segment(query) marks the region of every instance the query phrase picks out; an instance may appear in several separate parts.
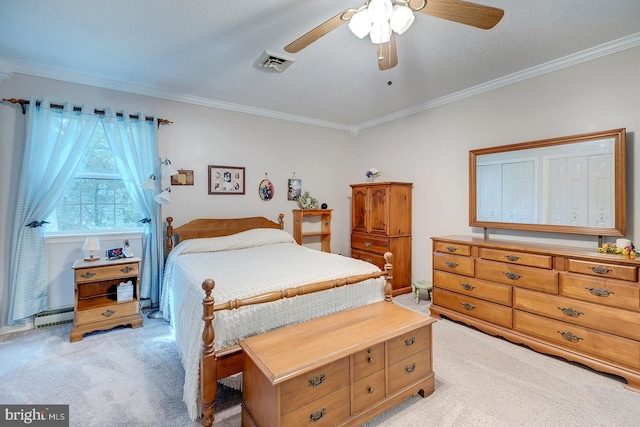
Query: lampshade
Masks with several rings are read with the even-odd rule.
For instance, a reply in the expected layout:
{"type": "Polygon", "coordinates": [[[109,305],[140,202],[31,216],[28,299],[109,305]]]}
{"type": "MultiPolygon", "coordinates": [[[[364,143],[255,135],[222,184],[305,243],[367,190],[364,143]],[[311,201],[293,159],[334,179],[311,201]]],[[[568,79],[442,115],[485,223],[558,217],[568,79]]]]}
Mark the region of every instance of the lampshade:
{"type": "Polygon", "coordinates": [[[170,176],[177,175],[178,171],[172,166],[171,161],[167,158],[165,158],[165,160],[161,162],[164,166],[163,171],[163,175],[166,176],[170,176]]]}
{"type": "Polygon", "coordinates": [[[155,190],[155,182],[156,178],[155,175],[151,175],[151,177],[143,183],[142,188],[153,191],[155,190]]]}
{"type": "Polygon", "coordinates": [[[100,250],[100,245],[98,237],[87,237],[87,238],[83,246],[83,250],[89,252],[89,258],[84,257],[84,261],[96,261],[101,258],[94,256],[94,251],[100,250]]]}
{"type": "Polygon", "coordinates": [[[382,23],[386,21],[388,22],[392,15],[393,11],[393,6],[391,0],[371,0],[368,7],[369,17],[374,24],[378,24],[382,23]]]}
{"type": "Polygon", "coordinates": [[[409,7],[401,5],[394,5],[392,15],[389,21],[391,29],[398,34],[403,34],[412,24],[415,18],[413,11],[409,7]]]}
{"type": "Polygon", "coordinates": [[[369,16],[368,9],[363,9],[352,16],[348,23],[349,28],[352,32],[356,36],[361,39],[365,37],[371,31],[372,22],[369,16]]]}
{"type": "Polygon", "coordinates": [[[375,44],[379,44],[388,43],[390,40],[390,26],[388,20],[380,23],[374,23],[371,28],[370,34],[371,42],[375,44]]]}
{"type": "Polygon", "coordinates": [[[155,201],[161,205],[170,204],[170,188],[167,188],[157,195],[155,197],[155,201]]]}

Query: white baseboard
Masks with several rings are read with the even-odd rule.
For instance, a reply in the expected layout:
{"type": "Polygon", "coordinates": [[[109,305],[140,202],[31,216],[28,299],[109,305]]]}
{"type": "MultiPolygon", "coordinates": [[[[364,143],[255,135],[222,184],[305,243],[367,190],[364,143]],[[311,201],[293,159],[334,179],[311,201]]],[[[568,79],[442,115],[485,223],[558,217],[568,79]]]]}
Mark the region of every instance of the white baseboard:
{"type": "Polygon", "coordinates": [[[26,331],[34,329],[34,325],[33,321],[26,322],[28,323],[18,325],[10,326],[6,326],[0,327],[0,335],[2,335],[19,332],[26,331]]]}

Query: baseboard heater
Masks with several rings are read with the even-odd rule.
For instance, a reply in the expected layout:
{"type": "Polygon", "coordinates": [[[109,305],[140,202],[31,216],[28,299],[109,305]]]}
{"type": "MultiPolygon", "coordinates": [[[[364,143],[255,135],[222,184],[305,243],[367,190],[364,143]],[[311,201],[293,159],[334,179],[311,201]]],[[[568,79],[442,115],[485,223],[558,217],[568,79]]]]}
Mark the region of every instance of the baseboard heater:
{"type": "Polygon", "coordinates": [[[72,322],[74,318],[74,310],[72,306],[68,308],[58,309],[54,310],[50,310],[36,314],[34,317],[34,328],[40,328],[45,327],[72,322]]]}

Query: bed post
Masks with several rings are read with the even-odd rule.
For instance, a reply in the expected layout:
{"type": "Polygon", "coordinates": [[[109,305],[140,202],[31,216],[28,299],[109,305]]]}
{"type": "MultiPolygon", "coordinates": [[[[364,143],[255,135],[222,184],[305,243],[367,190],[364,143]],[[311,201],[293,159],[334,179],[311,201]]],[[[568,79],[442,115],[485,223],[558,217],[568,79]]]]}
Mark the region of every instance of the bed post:
{"type": "Polygon", "coordinates": [[[280,215],[279,213],[279,218],[278,222],[281,230],[284,230],[284,215],[282,212],[280,215]]]}
{"type": "Polygon", "coordinates": [[[203,316],[204,326],[202,335],[203,345],[200,370],[200,377],[203,420],[202,422],[205,427],[211,427],[215,419],[214,412],[214,406],[217,388],[217,363],[215,357],[214,341],[215,333],[212,322],[214,318],[214,305],[215,301],[211,294],[215,286],[215,282],[211,279],[207,279],[202,283],[202,287],[205,292],[205,297],[203,301],[203,316]]]}
{"type": "Polygon", "coordinates": [[[172,227],[173,218],[171,217],[167,217],[166,238],[166,255],[167,255],[171,252],[173,245],[173,225],[172,227]]]}
{"type": "Polygon", "coordinates": [[[393,293],[392,278],[393,280],[392,272],[393,268],[392,264],[393,256],[391,252],[387,252],[384,254],[385,262],[384,269],[386,273],[385,280],[384,292],[385,296],[385,301],[390,302],[392,301],[393,293]]]}

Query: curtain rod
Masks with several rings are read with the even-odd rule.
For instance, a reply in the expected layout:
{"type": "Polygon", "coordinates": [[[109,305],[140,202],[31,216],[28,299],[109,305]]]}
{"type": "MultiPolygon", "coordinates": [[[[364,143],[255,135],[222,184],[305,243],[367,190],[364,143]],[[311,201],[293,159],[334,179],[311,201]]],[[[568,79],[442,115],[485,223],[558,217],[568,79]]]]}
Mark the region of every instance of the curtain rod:
{"type": "MultiPolygon", "coordinates": [[[[26,105],[31,103],[29,100],[12,98],[9,99],[3,98],[3,102],[9,102],[13,104],[19,104],[22,109],[22,113],[25,114],[26,112],[26,105]]],[[[159,118],[155,119],[152,117],[145,117],[145,121],[152,121],[157,120],[158,125],[168,125],[173,123],[171,120],[159,118]]],[[[64,108],[64,105],[58,104],[50,104],[50,108],[56,108],[60,109],[64,108]]],[[[94,113],[98,115],[106,114],[104,110],[95,109],[94,113]]],[[[141,118],[137,115],[128,115],[132,119],[138,119],[141,118]]],[[[74,106],[73,111],[82,111],[81,107],[74,106]]],[[[124,115],[118,112],[115,116],[121,117],[124,115]]],[[[41,101],[37,100],[36,103],[37,106],[40,106],[41,101]]]]}

